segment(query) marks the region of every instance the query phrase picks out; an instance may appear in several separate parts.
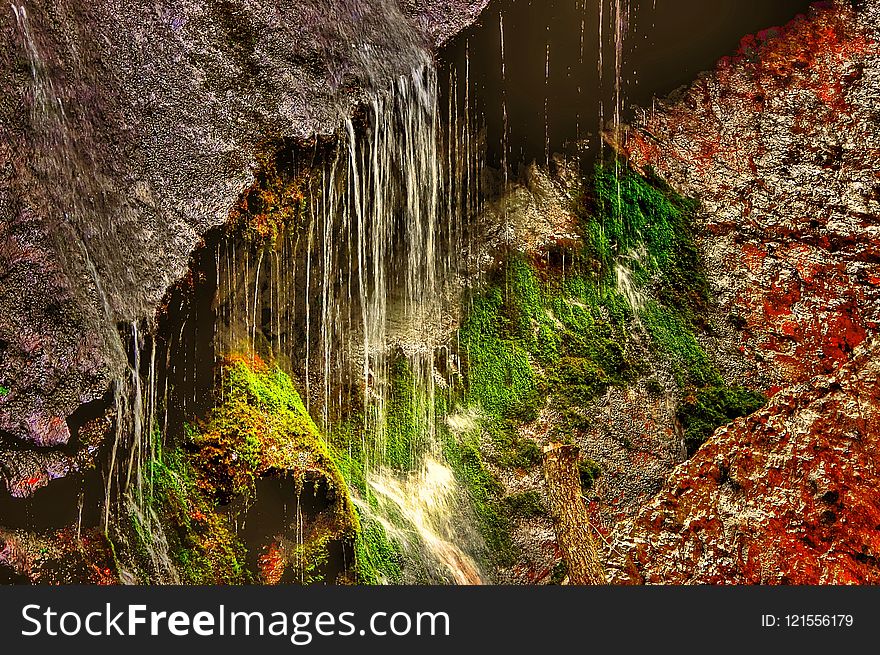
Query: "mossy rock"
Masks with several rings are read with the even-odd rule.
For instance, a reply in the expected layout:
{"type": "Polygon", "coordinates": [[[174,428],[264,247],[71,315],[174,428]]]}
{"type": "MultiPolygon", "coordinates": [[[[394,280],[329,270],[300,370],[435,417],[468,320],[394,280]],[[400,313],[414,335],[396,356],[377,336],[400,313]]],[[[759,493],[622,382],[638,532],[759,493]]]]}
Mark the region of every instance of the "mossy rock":
{"type": "MultiPolygon", "coordinates": [[[[150,465],[149,513],[161,522],[169,549],[184,582],[192,584],[279,582],[293,566],[303,569],[291,577],[306,583],[319,581],[331,547],[354,551],[360,525],[343,477],[289,377],[276,366],[251,357],[229,357],[223,362],[218,405],[197,425],[188,426],[183,444],[161,453],[150,465]],[[290,480],[291,502],[297,502],[306,485],[323,499],[318,515],[310,516],[299,538],[265,545],[267,551],[261,554],[248,549],[236,527],[236,518],[243,516],[259,500],[256,491],[258,481],[271,479],[290,480]]],[[[149,551],[152,536],[138,520],[131,521],[139,550],[149,551]]],[[[352,572],[342,571],[340,575],[343,579],[352,572]]]]}
{"type": "Polygon", "coordinates": [[[765,405],[768,399],[763,394],[738,387],[715,386],[699,390],[696,394],[685,399],[678,411],[677,416],[685,433],[685,444],[690,457],[706,442],[716,430],[738,418],[751,414],[765,405]]]}

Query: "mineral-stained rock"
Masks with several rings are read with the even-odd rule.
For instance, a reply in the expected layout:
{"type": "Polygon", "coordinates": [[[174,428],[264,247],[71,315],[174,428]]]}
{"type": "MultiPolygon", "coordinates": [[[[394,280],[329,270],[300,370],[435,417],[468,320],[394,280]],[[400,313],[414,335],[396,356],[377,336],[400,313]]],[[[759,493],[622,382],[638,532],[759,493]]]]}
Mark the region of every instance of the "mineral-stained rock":
{"type": "Polygon", "coordinates": [[[868,0],[855,9],[847,2],[822,3],[787,26],[744,39],[738,55],[721,60],[717,69],[639,119],[618,147],[636,166],[652,168],[679,192],[702,200],[702,246],[719,303],[716,322],[727,321],[743,328],[740,348],[752,363],[754,378],[774,397],[766,408],[719,431],[688,461],[677,468],[656,497],[634,518],[618,523],[606,553],[616,582],[683,583],[839,583],[880,581],[877,557],[880,505],[876,502],[878,419],[878,314],[880,207],[880,83],[880,1],[868,0]]]}
{"type": "Polygon", "coordinates": [[[619,524],[609,558],[611,578],[616,582],[742,584],[835,584],[880,582],[880,503],[876,491],[880,454],[880,342],[872,340],[859,348],[859,354],[836,372],[780,391],[767,407],[718,431],[694,458],[678,467],[655,499],[633,520],[619,524]]]}
{"type": "MultiPolygon", "coordinates": [[[[0,17],[0,30],[7,45],[0,56],[0,384],[0,430],[11,438],[39,447],[64,445],[72,438],[68,419],[79,406],[102,396],[125,371],[127,355],[116,331],[118,325],[150,317],[169,286],[186,272],[189,255],[208,229],[224,222],[241,191],[251,182],[256,155],[277,149],[281,141],[332,133],[356,103],[427,61],[427,53],[476,17],[488,0],[448,0],[442,3],[388,0],[280,0],[143,1],[19,0],[0,17]]],[[[21,480],[6,480],[17,489],[21,480]]]]}
{"type": "Polygon", "coordinates": [[[645,112],[622,144],[622,151],[639,167],[652,167],[680,192],[703,201],[704,248],[723,312],[745,323],[743,349],[770,375],[771,387],[834,371],[870,333],[876,332],[880,318],[880,133],[880,32],[880,2],[870,0],[855,12],[846,1],[816,8],[783,28],[744,38],[738,55],[721,60],[717,69],[651,112],[645,112]]]}

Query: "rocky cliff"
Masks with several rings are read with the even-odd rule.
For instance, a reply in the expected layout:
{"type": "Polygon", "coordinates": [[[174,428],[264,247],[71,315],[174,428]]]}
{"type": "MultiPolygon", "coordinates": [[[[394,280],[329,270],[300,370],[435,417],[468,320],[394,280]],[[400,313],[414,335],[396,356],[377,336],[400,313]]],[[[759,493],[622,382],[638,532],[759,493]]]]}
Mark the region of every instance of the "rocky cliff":
{"type": "Polygon", "coordinates": [[[636,167],[653,170],[682,193],[701,200],[697,221],[713,294],[720,300],[713,319],[723,334],[731,324],[741,330],[737,343],[748,364],[739,375],[773,396],[767,408],[716,433],[690,460],[677,467],[660,492],[636,517],[617,525],[608,553],[616,582],[707,583],[842,583],[878,581],[876,474],[877,350],[880,205],[880,42],[880,3],[870,0],[854,8],[847,2],[820,3],[788,25],[745,38],[738,53],[721,61],[717,68],[640,118],[617,147],[636,167]]]}
{"type": "Polygon", "coordinates": [[[117,326],[151,317],[170,285],[185,274],[190,254],[208,230],[224,222],[242,191],[252,182],[258,155],[275,152],[285,140],[303,142],[331,133],[372,88],[384,88],[429,55],[431,49],[474,20],[488,0],[451,0],[441,3],[387,0],[304,1],[216,0],[209,2],[51,2],[28,0],[3,13],[0,30],[9,46],[0,57],[0,144],[4,169],[0,186],[0,414],[2,474],[8,490],[19,497],[91,462],[95,445],[76,435],[85,419],[101,415],[113,383],[124,377],[130,354],[117,333],[117,326]]]}

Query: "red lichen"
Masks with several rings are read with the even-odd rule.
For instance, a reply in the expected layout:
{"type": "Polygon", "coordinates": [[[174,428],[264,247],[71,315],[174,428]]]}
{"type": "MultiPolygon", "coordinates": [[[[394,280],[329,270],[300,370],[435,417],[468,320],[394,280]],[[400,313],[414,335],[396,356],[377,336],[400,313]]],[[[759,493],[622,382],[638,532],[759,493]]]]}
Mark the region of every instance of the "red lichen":
{"type": "Polygon", "coordinates": [[[280,583],[287,566],[287,562],[283,550],[277,542],[273,541],[268,547],[266,552],[259,557],[258,561],[258,565],[262,582],[268,585],[276,585],[280,583]]]}

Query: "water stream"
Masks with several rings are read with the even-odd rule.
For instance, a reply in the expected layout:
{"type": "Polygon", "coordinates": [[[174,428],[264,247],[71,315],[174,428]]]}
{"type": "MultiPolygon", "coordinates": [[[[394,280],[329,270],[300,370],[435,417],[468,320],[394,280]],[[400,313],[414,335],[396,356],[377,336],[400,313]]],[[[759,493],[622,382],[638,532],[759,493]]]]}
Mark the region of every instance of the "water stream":
{"type": "MultiPolygon", "coordinates": [[[[427,54],[410,73],[399,77],[390,89],[376,91],[359,116],[345,119],[333,149],[321,151],[317,164],[303,163],[308,179],[301,223],[283,226],[272,243],[253,246],[229,239],[220,242],[215,253],[218,310],[214,353],[250,352],[270,355],[299,376],[307,408],[327,433],[359,416],[351,449],[360,452],[367,497],[357,499],[363,516],[380,523],[412,560],[435,581],[480,581],[481,574],[470,552],[477,550],[472,530],[456,529],[463,511],[462,491],[445,465],[438,433],[438,396],[448,385],[443,372],[457,369],[446,346],[454,330],[460,300],[469,221],[479,211],[482,151],[466,106],[454,100],[441,106],[436,69],[427,54]],[[396,444],[389,444],[389,407],[401,367],[406,370],[408,433],[406,463],[402,469],[396,444]]],[[[308,156],[297,150],[292,158],[308,156]]]]}
{"type": "MultiPolygon", "coordinates": [[[[11,6],[31,72],[30,117],[34,134],[35,174],[46,181],[47,203],[57,207],[57,249],[68,271],[85,271],[91,281],[82,304],[95,306],[94,322],[122,373],[113,385],[117,416],[105,484],[104,531],[111,532],[115,513],[126,513],[148,535],[154,582],[179,582],[160,523],[150,507],[150,467],[171,425],[208,410],[216,365],[222,355],[241,353],[269,354],[298,379],[309,411],[331,438],[342,423],[357,418],[349,450],[361,452],[366,489],[355,501],[362,516],[381,525],[428,581],[478,585],[486,579],[474,554],[481,549],[459,485],[444,458],[438,427],[445,418],[438,409],[458,366],[447,345],[455,329],[465,280],[474,281],[467,262],[474,236],[470,228],[487,190],[486,158],[500,169],[504,189],[518,164],[534,159],[547,163],[566,143],[587,138],[594,152],[600,150],[598,135],[604,128],[616,136],[627,120],[627,102],[640,103],[687,80],[727,50],[717,48],[718,30],[738,36],[792,16],[805,2],[751,3],[747,12],[732,0],[721,3],[727,13],[694,0],[668,0],[667,6],[623,0],[551,0],[537,4],[504,0],[492,4],[490,17],[455,41],[444,53],[447,63],[440,69],[414,36],[395,1],[383,0],[389,23],[410,44],[410,70],[386,88],[376,81],[389,78],[381,61],[365,103],[353,118],[346,103],[340,102],[340,129],[330,142],[316,139],[313,151],[290,147],[291,168],[307,172],[302,216],[282,227],[270,244],[217,239],[203,273],[215,281],[199,312],[181,310],[169,347],[159,350],[153,324],[136,321],[117,329],[124,284],[103,265],[113,260],[113,214],[100,204],[101,180],[51,74],[24,3],[11,6]],[[391,453],[389,417],[400,365],[405,368],[412,433],[405,467],[391,453]],[[681,29],[709,11],[714,15],[681,51],[681,29]],[[669,66],[671,51],[691,67],[669,66]],[[722,28],[716,25],[719,16],[737,19],[722,28]],[[640,43],[650,31],[652,46],[640,43]]],[[[645,298],[632,276],[643,252],[623,255],[615,268],[617,285],[638,315],[645,298]]],[[[366,48],[357,53],[368,61],[377,57],[366,48]]]]}

